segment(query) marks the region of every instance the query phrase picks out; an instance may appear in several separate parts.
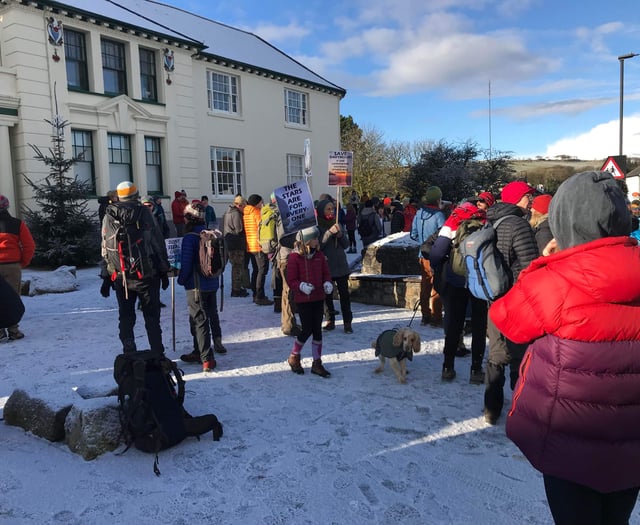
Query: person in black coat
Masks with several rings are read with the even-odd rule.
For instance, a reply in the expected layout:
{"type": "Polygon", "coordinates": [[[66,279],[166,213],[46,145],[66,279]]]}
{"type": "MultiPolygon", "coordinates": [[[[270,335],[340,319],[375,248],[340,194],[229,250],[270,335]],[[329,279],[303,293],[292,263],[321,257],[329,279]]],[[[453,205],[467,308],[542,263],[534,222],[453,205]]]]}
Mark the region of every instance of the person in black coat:
{"type": "Polygon", "coordinates": [[[24,305],[20,297],[9,283],[0,275],[0,329],[4,330],[5,329],[16,325],[20,322],[25,310],[24,305]]]}
{"type": "Polygon", "coordinates": [[[390,234],[398,233],[403,231],[404,227],[404,217],[403,208],[402,204],[398,201],[392,201],[390,204],[391,215],[390,222],[390,234]]]}
{"type": "MultiPolygon", "coordinates": [[[[531,206],[534,188],[522,181],[513,181],[503,188],[500,202],[487,209],[487,220],[492,223],[503,217],[508,217],[496,227],[496,246],[512,274],[512,282],[515,283],[521,271],[540,255],[533,230],[525,218],[531,206]]],[[[506,339],[489,319],[487,329],[489,340],[489,353],[486,368],[486,386],[484,398],[484,416],[488,423],[495,424],[501,413],[504,403],[505,366],[510,365],[510,385],[513,391],[519,374],[519,367],[528,345],[516,344],[506,339]]]]}

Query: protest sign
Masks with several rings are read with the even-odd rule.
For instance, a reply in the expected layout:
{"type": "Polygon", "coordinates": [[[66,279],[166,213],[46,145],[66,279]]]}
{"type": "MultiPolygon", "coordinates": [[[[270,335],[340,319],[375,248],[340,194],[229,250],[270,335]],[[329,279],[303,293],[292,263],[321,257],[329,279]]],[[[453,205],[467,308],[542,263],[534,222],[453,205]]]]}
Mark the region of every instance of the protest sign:
{"type": "Polygon", "coordinates": [[[172,268],[180,269],[181,255],[181,248],[182,240],[181,236],[176,238],[169,238],[165,239],[165,241],[168,257],[169,263],[172,268]]]}
{"type": "Polygon", "coordinates": [[[284,235],[296,232],[300,230],[317,224],[312,196],[308,184],[306,180],[301,180],[285,186],[277,188],[274,191],[277,205],[281,216],[284,235]]]}
{"type": "Polygon", "coordinates": [[[329,179],[328,186],[352,186],[353,164],[353,152],[349,151],[330,151],[328,165],[329,179]]]}

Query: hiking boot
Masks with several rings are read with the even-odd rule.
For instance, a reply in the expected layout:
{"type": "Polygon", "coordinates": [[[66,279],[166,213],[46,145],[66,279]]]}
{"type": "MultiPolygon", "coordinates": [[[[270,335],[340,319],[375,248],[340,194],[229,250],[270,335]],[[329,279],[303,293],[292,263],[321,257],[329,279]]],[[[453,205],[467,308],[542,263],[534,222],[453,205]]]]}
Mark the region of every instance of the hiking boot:
{"type": "Polygon", "coordinates": [[[443,367],[441,378],[444,381],[452,381],[455,379],[456,375],[454,368],[449,368],[443,367]]]}
{"type": "Polygon", "coordinates": [[[291,368],[292,372],[300,375],[304,374],[304,370],[301,365],[301,359],[300,354],[291,354],[288,358],[287,362],[291,368]]]}
{"type": "Polygon", "coordinates": [[[462,343],[458,345],[458,347],[455,353],[456,357],[465,357],[471,354],[471,351],[467,349],[463,342],[462,343]]]}
{"type": "Polygon", "coordinates": [[[10,340],[16,340],[24,338],[26,336],[21,331],[16,328],[17,329],[8,329],[8,336],[10,340]]]}
{"type": "Polygon", "coordinates": [[[301,332],[301,328],[296,325],[295,325],[290,329],[292,330],[282,330],[283,334],[289,336],[297,337],[301,332]]]}
{"type": "Polygon", "coordinates": [[[256,298],[254,301],[255,304],[262,306],[269,306],[274,304],[274,301],[271,300],[266,297],[262,297],[260,298],[256,298]]]}
{"type": "Polygon", "coordinates": [[[202,369],[203,373],[208,373],[213,372],[213,371],[216,367],[216,363],[215,359],[211,359],[204,361],[202,364],[202,369]]]}
{"type": "Polygon", "coordinates": [[[331,331],[335,329],[335,321],[329,321],[321,328],[325,331],[331,331]]]}
{"type": "Polygon", "coordinates": [[[470,378],[469,380],[470,384],[480,385],[484,384],[485,378],[485,374],[481,367],[480,369],[474,370],[472,369],[470,373],[470,378]]]}
{"type": "Polygon", "coordinates": [[[349,334],[353,334],[352,324],[350,323],[345,322],[344,325],[344,333],[349,334]]]}
{"type": "Polygon", "coordinates": [[[312,365],[311,372],[324,378],[328,378],[332,374],[326,370],[322,364],[322,363],[321,359],[314,359],[312,365]]]}
{"type": "Polygon", "coordinates": [[[246,297],[250,294],[245,290],[232,290],[231,293],[231,297],[246,297]]]}
{"type": "Polygon", "coordinates": [[[496,413],[485,407],[484,410],[484,417],[486,422],[491,425],[496,425],[500,415],[499,413],[496,413]]]}
{"type": "Polygon", "coordinates": [[[429,316],[423,316],[420,324],[423,326],[425,326],[429,325],[431,321],[431,317],[429,316]]]}
{"type": "Polygon", "coordinates": [[[181,355],[180,360],[187,363],[202,363],[200,356],[200,353],[195,350],[190,353],[181,355]]]}
{"type": "Polygon", "coordinates": [[[225,354],[227,353],[227,349],[223,346],[222,342],[221,337],[214,337],[213,351],[219,354],[225,354]]]}

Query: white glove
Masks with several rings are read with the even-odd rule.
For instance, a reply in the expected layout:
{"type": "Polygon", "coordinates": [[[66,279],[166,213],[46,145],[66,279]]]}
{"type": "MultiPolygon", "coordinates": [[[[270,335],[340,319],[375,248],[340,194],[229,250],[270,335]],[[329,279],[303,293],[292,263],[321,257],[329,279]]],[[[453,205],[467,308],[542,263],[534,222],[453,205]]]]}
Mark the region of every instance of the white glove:
{"type": "Polygon", "coordinates": [[[330,294],[333,292],[333,285],[331,282],[327,281],[323,283],[323,287],[325,294],[329,295],[330,294]]]}
{"type": "Polygon", "coordinates": [[[307,295],[309,295],[313,292],[314,288],[315,287],[311,284],[306,282],[301,282],[299,286],[300,291],[307,295]]]}

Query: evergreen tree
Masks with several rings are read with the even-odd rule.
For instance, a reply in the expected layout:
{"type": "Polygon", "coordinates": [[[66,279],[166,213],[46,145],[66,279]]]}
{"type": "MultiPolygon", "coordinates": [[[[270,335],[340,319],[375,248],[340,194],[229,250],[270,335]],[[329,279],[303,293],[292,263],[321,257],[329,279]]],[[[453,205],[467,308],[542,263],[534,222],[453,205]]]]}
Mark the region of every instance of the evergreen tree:
{"type": "Polygon", "coordinates": [[[68,174],[72,166],[78,159],[65,159],[64,134],[67,123],[57,112],[52,120],[44,120],[52,126],[53,131],[48,155],[44,154],[36,145],[28,144],[35,151],[35,158],[49,167],[49,175],[40,181],[34,182],[25,175],[26,182],[30,186],[39,209],[35,210],[25,206],[23,210],[26,222],[33,236],[36,247],[33,264],[53,268],[63,265],[81,265],[94,264],[99,258],[99,230],[96,219],[96,213],[88,210],[87,197],[89,193],[89,185],[68,174]]]}

